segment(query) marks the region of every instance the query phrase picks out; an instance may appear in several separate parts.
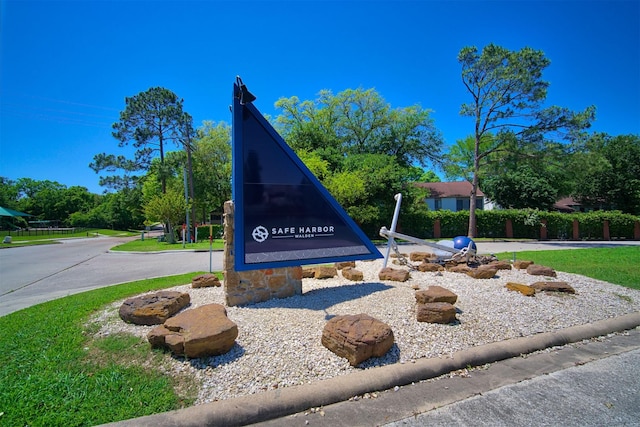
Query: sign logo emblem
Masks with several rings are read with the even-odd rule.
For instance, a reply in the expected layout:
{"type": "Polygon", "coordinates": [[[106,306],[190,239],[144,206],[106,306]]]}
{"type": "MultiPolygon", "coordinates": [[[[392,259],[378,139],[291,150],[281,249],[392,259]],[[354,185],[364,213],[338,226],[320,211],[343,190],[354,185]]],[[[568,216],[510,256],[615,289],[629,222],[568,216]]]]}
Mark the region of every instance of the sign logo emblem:
{"type": "Polygon", "coordinates": [[[257,226],[252,232],[252,236],[255,241],[260,243],[265,241],[268,237],[269,235],[268,231],[265,227],[261,226],[257,226]]]}

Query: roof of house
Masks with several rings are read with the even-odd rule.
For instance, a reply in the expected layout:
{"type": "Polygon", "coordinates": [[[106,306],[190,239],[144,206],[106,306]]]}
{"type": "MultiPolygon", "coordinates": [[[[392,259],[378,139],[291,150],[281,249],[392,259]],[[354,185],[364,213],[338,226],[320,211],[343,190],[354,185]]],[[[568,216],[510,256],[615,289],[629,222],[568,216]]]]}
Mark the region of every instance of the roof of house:
{"type": "MultiPolygon", "coordinates": [[[[430,190],[430,198],[442,198],[465,197],[470,197],[472,185],[469,181],[459,181],[455,182],[438,182],[416,183],[417,187],[426,188],[430,190]]],[[[483,197],[484,194],[478,187],[476,197],[483,197]]]]}
{"type": "Polygon", "coordinates": [[[560,211],[569,212],[573,212],[577,210],[581,207],[581,204],[570,197],[566,197],[557,201],[553,206],[553,208],[560,211]]]}

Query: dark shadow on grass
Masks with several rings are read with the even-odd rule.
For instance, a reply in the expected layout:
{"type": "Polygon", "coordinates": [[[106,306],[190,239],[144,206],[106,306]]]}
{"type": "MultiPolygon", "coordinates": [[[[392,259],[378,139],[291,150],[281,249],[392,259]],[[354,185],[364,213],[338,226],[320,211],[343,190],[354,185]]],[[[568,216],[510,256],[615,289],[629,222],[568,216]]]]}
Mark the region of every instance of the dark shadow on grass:
{"type": "Polygon", "coordinates": [[[233,362],[241,358],[245,353],[244,349],[239,343],[235,342],[233,347],[226,353],[221,355],[196,358],[187,358],[183,356],[178,356],[174,355],[173,358],[182,362],[186,361],[193,367],[197,369],[205,369],[209,367],[213,368],[225,365],[233,362]]]}

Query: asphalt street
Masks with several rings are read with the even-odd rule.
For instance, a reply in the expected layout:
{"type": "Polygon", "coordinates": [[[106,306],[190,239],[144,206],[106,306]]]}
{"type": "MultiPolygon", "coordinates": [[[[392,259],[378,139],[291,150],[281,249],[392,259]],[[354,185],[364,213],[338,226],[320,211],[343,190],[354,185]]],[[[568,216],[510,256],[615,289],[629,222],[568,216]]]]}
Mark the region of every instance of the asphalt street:
{"type": "MultiPolygon", "coordinates": [[[[40,303],[73,294],[120,283],[156,277],[200,271],[209,271],[210,261],[210,252],[176,251],[161,253],[135,253],[109,252],[110,248],[131,239],[124,238],[98,237],[99,238],[65,239],[59,244],[19,247],[0,250],[0,316],[40,303]]],[[[212,271],[222,270],[222,251],[214,251],[211,255],[212,271]]]]}

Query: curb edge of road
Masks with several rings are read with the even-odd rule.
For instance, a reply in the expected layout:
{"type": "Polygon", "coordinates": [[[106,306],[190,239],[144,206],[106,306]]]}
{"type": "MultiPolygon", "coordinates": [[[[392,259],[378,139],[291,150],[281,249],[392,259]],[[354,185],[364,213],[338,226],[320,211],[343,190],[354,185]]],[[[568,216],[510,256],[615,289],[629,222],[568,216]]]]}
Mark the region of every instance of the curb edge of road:
{"type": "Polygon", "coordinates": [[[352,397],[369,392],[386,390],[433,378],[470,366],[478,366],[511,358],[556,346],[560,346],[631,329],[640,326],[640,311],[617,317],[555,331],[482,345],[453,353],[451,358],[438,358],[420,359],[410,364],[394,364],[360,371],[306,385],[296,386],[194,406],[178,410],[107,424],[120,427],[139,426],[159,427],[170,426],[241,426],[282,417],[306,410],[312,407],[320,407],[347,400],[352,397]]]}

